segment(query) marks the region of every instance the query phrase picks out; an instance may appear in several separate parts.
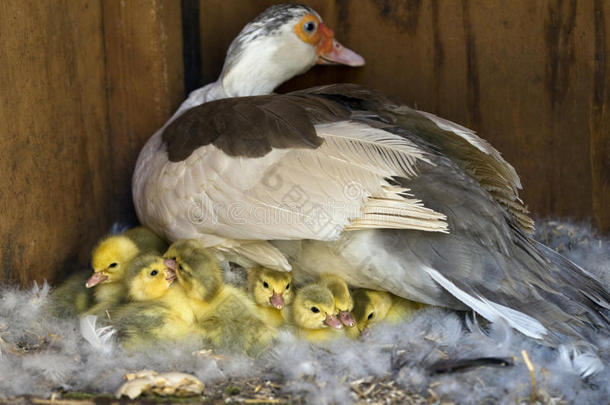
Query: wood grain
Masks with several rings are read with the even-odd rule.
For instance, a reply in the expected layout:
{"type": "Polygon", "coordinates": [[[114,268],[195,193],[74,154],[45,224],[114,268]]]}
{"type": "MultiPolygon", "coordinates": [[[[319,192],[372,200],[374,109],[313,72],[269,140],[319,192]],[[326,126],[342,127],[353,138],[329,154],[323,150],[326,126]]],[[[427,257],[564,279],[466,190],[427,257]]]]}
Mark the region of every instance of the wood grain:
{"type": "Polygon", "coordinates": [[[108,200],[112,207],[113,220],[127,222],[136,220],[131,197],[131,177],[139,151],[148,139],[173,113],[184,98],[181,9],[179,0],[104,0],[103,6],[104,31],[108,85],[109,122],[111,138],[110,146],[113,186],[113,195],[108,200]]]}
{"type": "MultiPolygon", "coordinates": [[[[524,0],[506,2],[498,0],[405,0],[336,0],[330,1],[304,0],[320,13],[340,41],[363,55],[368,62],[364,68],[318,67],[280,87],[280,92],[331,82],[356,82],[378,89],[413,106],[439,115],[474,129],[493,144],[516,167],[524,186],[523,197],[535,215],[581,218],[595,217],[598,227],[610,231],[610,168],[609,138],[610,117],[606,110],[609,97],[608,73],[608,28],[600,34],[602,26],[608,27],[609,4],[600,0],[552,0],[535,2],[524,0]]],[[[280,1],[200,0],[204,84],[215,80],[220,72],[228,45],[244,24],[267,7],[280,1]]]]}
{"type": "Polygon", "coordinates": [[[107,229],[109,222],[108,196],[110,192],[110,175],[105,80],[101,8],[99,2],[83,0],[51,0],[42,2],[34,0],[11,0],[0,2],[0,88],[2,92],[0,99],[0,209],[2,215],[0,222],[0,282],[29,284],[33,280],[53,279],[60,271],[88,263],[88,255],[96,236],[92,230],[107,229]]]}
{"type": "Polygon", "coordinates": [[[183,75],[180,0],[147,0],[129,1],[48,0],[43,2],[31,0],[11,0],[0,3],[0,87],[2,91],[0,115],[0,207],[3,217],[0,223],[0,280],[28,285],[33,280],[55,280],[70,271],[89,264],[91,248],[96,240],[106,232],[114,221],[128,221],[135,218],[131,202],[130,182],[134,164],[141,146],[169,117],[183,98],[183,75]]]}

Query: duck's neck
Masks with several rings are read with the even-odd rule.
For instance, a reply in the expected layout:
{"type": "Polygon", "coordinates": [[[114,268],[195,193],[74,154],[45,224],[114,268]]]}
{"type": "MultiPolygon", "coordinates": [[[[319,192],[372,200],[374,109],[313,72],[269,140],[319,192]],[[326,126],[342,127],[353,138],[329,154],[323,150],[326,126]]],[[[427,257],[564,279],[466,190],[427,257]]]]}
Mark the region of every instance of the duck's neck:
{"type": "Polygon", "coordinates": [[[230,49],[220,77],[216,83],[213,91],[219,98],[228,97],[239,97],[271,94],[275,88],[291,78],[308,70],[314,65],[316,60],[313,48],[298,46],[298,39],[289,37],[280,40],[275,37],[262,37],[254,40],[240,49],[230,49]]]}

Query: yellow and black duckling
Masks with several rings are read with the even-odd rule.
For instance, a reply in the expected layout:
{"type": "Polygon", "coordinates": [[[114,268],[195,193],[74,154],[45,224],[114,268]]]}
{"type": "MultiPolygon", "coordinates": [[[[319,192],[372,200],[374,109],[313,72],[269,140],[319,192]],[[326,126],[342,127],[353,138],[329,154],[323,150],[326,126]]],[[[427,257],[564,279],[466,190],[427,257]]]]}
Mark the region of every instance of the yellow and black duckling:
{"type": "Polygon", "coordinates": [[[256,267],[249,270],[248,275],[248,289],[261,314],[266,322],[276,327],[282,325],[285,321],[283,314],[284,309],[292,302],[293,296],[292,274],[288,272],[282,272],[273,270],[263,267],[256,267]]]}
{"type": "Polygon", "coordinates": [[[270,346],[277,333],[274,327],[264,322],[253,301],[247,296],[245,292],[234,287],[224,284],[221,270],[217,261],[211,253],[205,249],[201,248],[197,241],[185,240],[172,244],[165,255],[169,262],[174,261],[178,282],[189,299],[195,314],[197,325],[205,337],[206,342],[217,348],[234,350],[255,356],[270,346]]]}
{"type": "Polygon", "coordinates": [[[125,286],[121,281],[124,276],[126,268],[131,260],[141,253],[148,252],[162,254],[167,247],[167,243],[146,227],[135,227],[121,234],[109,236],[100,240],[93,250],[92,255],[92,266],[94,272],[85,283],[86,288],[96,287],[94,293],[96,305],[87,312],[95,315],[103,311],[105,307],[111,306],[124,299],[126,293],[125,286]]]}
{"type": "Polygon", "coordinates": [[[329,340],[343,335],[343,325],[336,315],[335,301],[333,295],[329,289],[323,285],[319,284],[311,284],[297,290],[293,303],[287,309],[287,319],[295,329],[298,335],[310,341],[315,342],[329,340]]]}
{"type": "Polygon", "coordinates": [[[329,289],[333,295],[335,304],[335,308],[337,312],[337,316],[343,325],[351,328],[355,326],[356,322],[352,313],[354,302],[347,284],[343,279],[335,275],[329,274],[324,274],[319,277],[319,283],[323,285],[329,289]]]}
{"type": "Polygon", "coordinates": [[[408,319],[419,309],[423,308],[425,305],[399,297],[387,292],[365,289],[355,289],[352,294],[355,303],[353,312],[356,320],[357,331],[358,335],[364,332],[373,325],[383,321],[393,323],[408,319]]]}
{"type": "Polygon", "coordinates": [[[57,287],[52,290],[51,295],[51,310],[53,314],[59,317],[66,318],[76,317],[88,310],[95,303],[95,298],[92,290],[85,288],[85,283],[90,275],[90,269],[84,269],[73,274],[65,280],[57,287]]]}
{"type": "Polygon", "coordinates": [[[195,318],[189,300],[181,286],[174,282],[176,278],[176,272],[172,269],[173,263],[168,267],[168,261],[161,257],[150,253],[138,256],[127,265],[124,282],[127,288],[129,298],[131,302],[118,307],[111,315],[111,321],[126,346],[130,347],[147,345],[162,339],[180,340],[196,333],[194,325],[195,318]]]}

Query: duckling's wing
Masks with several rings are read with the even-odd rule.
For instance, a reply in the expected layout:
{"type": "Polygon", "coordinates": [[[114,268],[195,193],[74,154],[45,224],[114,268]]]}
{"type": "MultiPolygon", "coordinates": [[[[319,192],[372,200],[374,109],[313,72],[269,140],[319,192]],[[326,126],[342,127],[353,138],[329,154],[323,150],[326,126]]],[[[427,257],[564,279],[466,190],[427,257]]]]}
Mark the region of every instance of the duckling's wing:
{"type": "Polygon", "coordinates": [[[332,84],[299,91],[292,94],[316,94],[349,106],[353,110],[360,112],[361,116],[385,121],[410,133],[428,142],[472,177],[500,204],[528,234],[534,230],[534,221],[529,217],[527,208],[519,196],[519,190],[523,187],[515,170],[501,155],[497,150],[473,131],[469,129],[430,113],[416,110],[392,101],[380,93],[354,84],[332,84]]]}
{"type": "MultiPolygon", "coordinates": [[[[199,237],[210,234],[232,239],[298,239],[307,238],[331,240],[347,229],[385,228],[414,229],[437,232],[448,232],[444,214],[429,209],[405,187],[397,186],[387,179],[393,176],[415,177],[421,165],[431,164],[426,154],[417,145],[400,135],[360,122],[350,121],[351,112],[337,103],[315,96],[272,96],[220,100],[193,108],[172,122],[163,133],[163,142],[171,162],[159,169],[155,193],[148,193],[148,206],[154,206],[157,213],[151,223],[159,222],[164,231],[180,237],[199,237]],[[190,214],[200,215],[187,219],[190,214]]],[[[148,219],[145,214],[141,219],[146,223],[148,219]]]]}

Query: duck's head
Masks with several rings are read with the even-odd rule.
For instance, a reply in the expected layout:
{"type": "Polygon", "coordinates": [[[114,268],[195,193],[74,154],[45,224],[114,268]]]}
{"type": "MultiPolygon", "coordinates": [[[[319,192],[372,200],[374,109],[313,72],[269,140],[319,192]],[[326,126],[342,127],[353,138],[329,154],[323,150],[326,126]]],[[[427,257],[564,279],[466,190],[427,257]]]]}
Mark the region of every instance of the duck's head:
{"type": "Polygon", "coordinates": [[[132,260],[127,266],[125,274],[125,280],[128,286],[128,290],[130,298],[136,301],[146,301],[161,298],[169,289],[176,277],[176,274],[174,270],[166,266],[164,258],[151,254],[143,254],[132,260]]]}
{"type": "Polygon", "coordinates": [[[101,240],[93,250],[92,257],[92,265],[94,273],[86,282],[86,287],[90,288],[101,283],[110,283],[120,281],[124,276],[126,265],[139,253],[139,249],[135,243],[127,237],[122,235],[114,235],[101,240]]]}
{"type": "Polygon", "coordinates": [[[292,278],[292,273],[276,271],[266,268],[260,267],[249,269],[248,280],[248,284],[254,300],[257,305],[272,307],[276,309],[283,309],[292,302],[293,295],[292,278]]]}
{"type": "Polygon", "coordinates": [[[313,284],[302,288],[297,292],[293,303],[291,307],[291,312],[294,323],[299,327],[305,329],[320,329],[325,328],[342,329],[342,324],[335,315],[334,299],[332,293],[324,286],[317,284],[313,284]]]}
{"type": "Polygon", "coordinates": [[[386,316],[392,304],[392,299],[390,294],[386,292],[363,289],[358,289],[353,292],[354,306],[353,312],[358,330],[362,333],[366,331],[370,326],[383,320],[386,316]]]}
{"type": "Polygon", "coordinates": [[[174,270],[178,281],[187,295],[193,298],[205,301],[211,300],[218,292],[222,286],[222,271],[215,257],[207,250],[201,247],[197,240],[183,240],[173,243],[164,255],[165,261],[165,266],[174,270]]]}
{"type": "Polygon", "coordinates": [[[220,80],[227,97],[258,95],[271,93],[277,86],[296,75],[303,73],[316,64],[342,64],[352,66],[362,66],[365,62],[361,56],[341,45],[334,37],[333,31],[325,25],[316,11],[304,5],[288,4],[278,4],[269,8],[244,27],[240,33],[233,41],[228,50],[220,80]]]}

